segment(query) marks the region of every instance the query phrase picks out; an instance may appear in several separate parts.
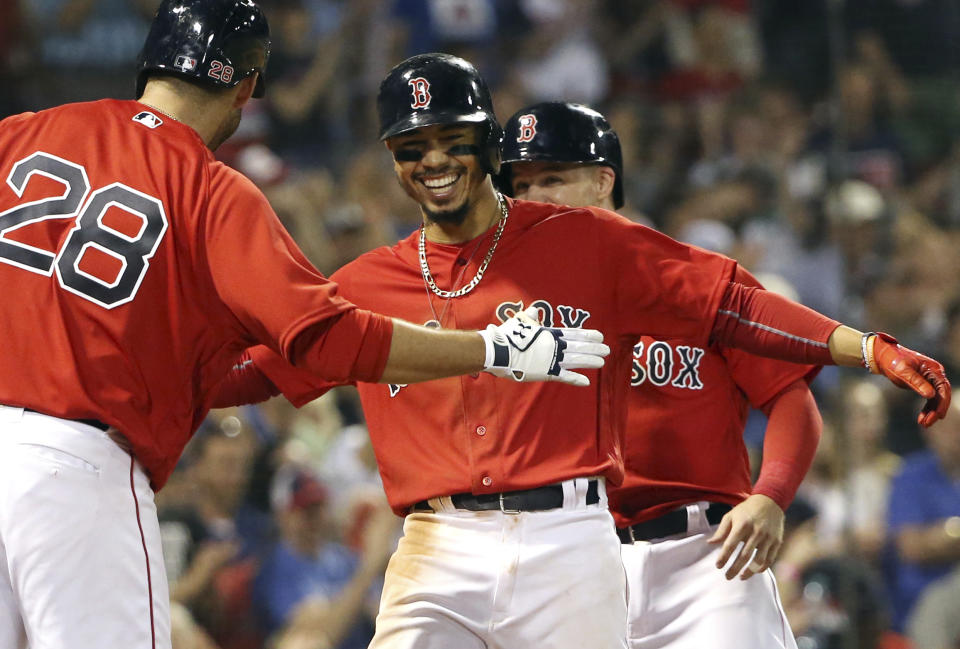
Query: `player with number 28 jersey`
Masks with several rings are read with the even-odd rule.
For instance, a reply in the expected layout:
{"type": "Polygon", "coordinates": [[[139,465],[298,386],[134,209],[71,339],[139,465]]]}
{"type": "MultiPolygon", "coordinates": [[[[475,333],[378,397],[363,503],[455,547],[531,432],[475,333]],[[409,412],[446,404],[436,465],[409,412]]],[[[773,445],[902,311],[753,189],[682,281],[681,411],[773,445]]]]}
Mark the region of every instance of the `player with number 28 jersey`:
{"type": "MultiPolygon", "coordinates": [[[[284,230],[263,197],[246,178],[217,161],[193,129],[138,102],[105,100],[14,116],[0,123],[0,147],[8,189],[0,192],[0,278],[6,305],[25,326],[3,332],[4,350],[0,357],[0,404],[17,405],[67,419],[98,419],[123,431],[157,489],[164,483],[182,448],[204,414],[208,390],[228,371],[241,349],[257,340],[275,340],[287,345],[307,326],[353,308],[306,260],[284,230]],[[100,151],[95,164],[78,164],[78,151],[89,161],[91,150],[100,151]],[[259,305],[256,314],[243,305],[259,305]]],[[[339,363],[333,351],[329,360],[332,372],[339,363]]]]}

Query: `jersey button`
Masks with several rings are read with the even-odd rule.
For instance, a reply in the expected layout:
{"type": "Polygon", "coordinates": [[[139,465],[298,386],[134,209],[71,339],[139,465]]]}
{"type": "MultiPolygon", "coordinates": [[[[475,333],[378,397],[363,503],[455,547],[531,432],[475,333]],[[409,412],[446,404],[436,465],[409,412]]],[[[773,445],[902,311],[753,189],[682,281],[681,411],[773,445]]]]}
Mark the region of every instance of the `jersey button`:
{"type": "Polygon", "coordinates": [[[491,486],[493,481],[492,478],[488,476],[484,476],[481,481],[484,486],[491,486]]]}
{"type": "Polygon", "coordinates": [[[486,426],[481,425],[476,427],[476,434],[480,436],[484,436],[485,435],[487,431],[485,427],[486,426]]]}
{"type": "Polygon", "coordinates": [[[464,266],[467,264],[467,260],[463,258],[459,257],[458,257],[455,262],[456,265],[460,266],[464,266]]]}

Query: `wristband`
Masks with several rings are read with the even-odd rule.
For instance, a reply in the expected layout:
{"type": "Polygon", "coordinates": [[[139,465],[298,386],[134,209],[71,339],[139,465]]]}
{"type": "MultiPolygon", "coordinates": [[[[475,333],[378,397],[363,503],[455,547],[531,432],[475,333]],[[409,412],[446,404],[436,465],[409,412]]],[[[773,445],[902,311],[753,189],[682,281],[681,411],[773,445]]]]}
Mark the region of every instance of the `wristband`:
{"type": "Polygon", "coordinates": [[[495,339],[497,335],[495,328],[491,325],[487,330],[478,330],[477,332],[485,342],[485,352],[484,369],[488,369],[492,367],[507,367],[509,364],[509,350],[504,341],[497,342],[495,339]]]}
{"type": "Polygon", "coordinates": [[[875,367],[873,349],[873,345],[870,344],[870,338],[876,336],[876,332],[866,332],[862,334],[860,343],[861,347],[861,363],[866,369],[872,373],[878,374],[880,372],[875,367]]]}

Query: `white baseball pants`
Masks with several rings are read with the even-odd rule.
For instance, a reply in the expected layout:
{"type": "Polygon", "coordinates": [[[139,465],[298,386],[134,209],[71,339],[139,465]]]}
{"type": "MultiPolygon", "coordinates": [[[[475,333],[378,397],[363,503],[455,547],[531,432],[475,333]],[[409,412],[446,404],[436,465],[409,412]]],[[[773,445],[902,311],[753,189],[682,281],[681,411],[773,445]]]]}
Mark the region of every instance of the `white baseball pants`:
{"type": "Polygon", "coordinates": [[[141,468],[103,432],[91,426],[0,405],[0,649],[170,649],[169,596],[163,564],[156,511],[149,482],[141,468]]]}
{"type": "Polygon", "coordinates": [[[720,546],[706,544],[715,530],[706,520],[706,502],[687,505],[688,534],[622,546],[622,556],[628,582],[628,645],[632,649],[798,649],[785,615],[772,572],[768,570],[742,582],[739,577],[727,582],[722,571],[715,566],[720,546]]]}
{"type": "Polygon", "coordinates": [[[624,575],[618,541],[602,487],[600,504],[585,505],[586,479],[565,481],[565,504],[563,509],[513,514],[498,511],[470,512],[445,507],[439,513],[412,513],[405,518],[404,535],[387,568],[376,633],[369,649],[625,649],[626,612],[624,575]]]}

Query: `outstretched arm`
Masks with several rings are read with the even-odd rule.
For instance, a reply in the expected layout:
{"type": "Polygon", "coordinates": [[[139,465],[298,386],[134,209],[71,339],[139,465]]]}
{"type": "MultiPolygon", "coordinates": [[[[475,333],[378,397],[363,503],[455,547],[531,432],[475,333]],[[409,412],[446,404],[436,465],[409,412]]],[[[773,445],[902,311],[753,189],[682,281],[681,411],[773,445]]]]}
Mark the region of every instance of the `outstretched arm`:
{"type": "Polygon", "coordinates": [[[609,351],[599,330],[542,327],[532,316],[533,310],[519,314],[499,326],[490,325],[483,331],[437,330],[357,309],[343,314],[330,326],[304,332],[293,342],[293,365],[270,348],[260,346],[247,350],[213,392],[212,407],[225,407],[263,401],[282,392],[298,408],[336,385],[358,381],[405,384],[485,371],[500,377],[520,381],[558,381],[579,386],[589,385],[588,377],[572,370],[600,368],[609,351]]]}
{"type": "Polygon", "coordinates": [[[557,381],[580,386],[589,385],[588,377],[570,370],[600,368],[609,351],[599,330],[543,327],[532,317],[533,309],[515,316],[498,326],[491,325],[479,332],[443,330],[416,325],[357,309],[342,316],[332,325],[301,336],[295,341],[292,356],[293,363],[332,381],[354,381],[392,383],[410,383],[486,371],[498,376],[519,381],[557,381]]]}
{"type": "Polygon", "coordinates": [[[396,383],[411,383],[443,377],[482,371],[486,355],[485,343],[476,332],[434,329],[394,320],[389,356],[383,372],[377,382],[396,383]]]}
{"type": "Polygon", "coordinates": [[[865,367],[874,373],[884,375],[899,387],[912,389],[928,400],[917,420],[923,426],[928,426],[945,416],[950,403],[951,389],[942,365],[934,360],[900,345],[890,335],[879,333],[862,333],[781,296],[764,290],[731,281],[727,288],[712,330],[712,340],[763,356],[795,362],[865,367]]]}

